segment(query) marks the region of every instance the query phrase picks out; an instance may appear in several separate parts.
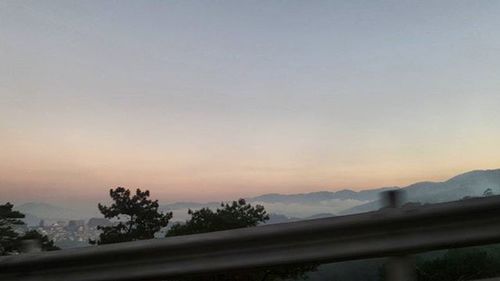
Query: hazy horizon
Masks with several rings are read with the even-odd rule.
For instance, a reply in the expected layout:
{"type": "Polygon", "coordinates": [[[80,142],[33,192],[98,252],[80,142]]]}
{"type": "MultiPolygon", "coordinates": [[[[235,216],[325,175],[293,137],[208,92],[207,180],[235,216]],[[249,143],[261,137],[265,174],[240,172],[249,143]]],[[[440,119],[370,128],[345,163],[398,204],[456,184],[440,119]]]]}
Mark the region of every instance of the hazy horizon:
{"type": "Polygon", "coordinates": [[[76,204],[105,200],[109,189],[118,186],[148,189],[161,201],[219,201],[270,193],[291,193],[406,185],[423,180],[442,181],[465,171],[500,168],[500,47],[499,1],[454,1],[424,2],[394,1],[249,1],[149,1],[0,1],[0,198],[5,201],[72,202],[76,204]]]}
{"type": "MultiPolygon", "coordinates": [[[[247,194],[243,193],[239,195],[223,197],[225,196],[216,195],[213,199],[208,198],[202,199],[198,199],[192,197],[176,200],[175,199],[162,197],[155,193],[155,189],[151,189],[146,187],[123,187],[133,190],[139,188],[142,190],[150,190],[152,198],[159,200],[160,205],[164,205],[178,203],[216,203],[218,202],[236,200],[240,198],[248,199],[262,195],[275,194],[289,195],[294,194],[304,194],[318,192],[335,192],[345,190],[361,191],[381,189],[382,188],[403,188],[414,184],[428,182],[437,182],[435,183],[445,182],[453,178],[470,172],[483,171],[495,171],[500,170],[500,168],[494,169],[477,169],[469,171],[464,171],[442,179],[423,179],[402,185],[396,185],[376,186],[360,188],[340,187],[339,188],[309,189],[303,192],[267,192],[256,194],[247,194]]],[[[33,201],[30,198],[22,197],[24,199],[18,200],[6,200],[17,205],[31,203],[46,203],[52,205],[78,210],[78,209],[88,211],[90,206],[97,206],[98,203],[110,203],[110,198],[108,197],[109,189],[119,186],[115,186],[103,189],[102,196],[85,198],[85,200],[74,201],[75,197],[68,196],[65,200],[55,200],[53,198],[34,197],[33,201]]],[[[97,214],[97,208],[95,210],[97,214]]]]}

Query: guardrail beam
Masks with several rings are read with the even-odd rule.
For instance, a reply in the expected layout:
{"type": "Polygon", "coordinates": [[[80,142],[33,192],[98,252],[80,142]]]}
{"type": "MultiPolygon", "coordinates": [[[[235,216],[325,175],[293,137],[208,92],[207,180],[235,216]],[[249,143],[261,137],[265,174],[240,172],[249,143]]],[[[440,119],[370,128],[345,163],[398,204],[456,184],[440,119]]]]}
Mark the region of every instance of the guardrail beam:
{"type": "Polygon", "coordinates": [[[195,274],[307,262],[329,262],[410,254],[433,250],[495,243],[500,242],[500,196],[413,207],[390,208],[368,213],[338,217],[271,225],[242,229],[143,241],[130,242],[92,247],[14,256],[0,257],[0,280],[5,281],[104,281],[151,280],[189,274],[195,274]]]}

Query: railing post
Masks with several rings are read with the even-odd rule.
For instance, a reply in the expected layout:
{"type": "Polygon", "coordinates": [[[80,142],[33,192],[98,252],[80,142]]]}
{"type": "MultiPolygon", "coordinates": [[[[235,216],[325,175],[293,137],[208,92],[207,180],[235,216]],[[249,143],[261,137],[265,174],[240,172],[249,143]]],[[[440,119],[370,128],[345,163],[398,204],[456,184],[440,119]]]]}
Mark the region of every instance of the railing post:
{"type": "MultiPolygon", "coordinates": [[[[402,256],[397,256],[389,257],[385,266],[385,281],[411,281],[415,280],[414,265],[413,259],[409,256],[404,255],[402,256]]],[[[399,190],[390,190],[382,193],[382,200],[385,208],[398,208],[402,206],[403,200],[403,192],[399,190]]]]}

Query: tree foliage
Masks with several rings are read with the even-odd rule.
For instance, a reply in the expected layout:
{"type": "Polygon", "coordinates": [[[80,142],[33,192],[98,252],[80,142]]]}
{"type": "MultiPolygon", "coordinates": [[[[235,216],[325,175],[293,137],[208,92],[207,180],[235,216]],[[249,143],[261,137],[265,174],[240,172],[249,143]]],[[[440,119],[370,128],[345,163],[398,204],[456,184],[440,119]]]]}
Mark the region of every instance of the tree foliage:
{"type": "Polygon", "coordinates": [[[244,198],[230,203],[221,203],[221,207],[214,211],[208,208],[203,208],[196,211],[189,210],[188,213],[192,218],[184,223],[178,223],[174,224],[167,234],[167,236],[174,236],[192,234],[202,233],[225,230],[248,227],[257,226],[258,224],[269,220],[269,216],[266,212],[263,206],[259,205],[254,206],[247,204],[244,198]]]}
{"type": "Polygon", "coordinates": [[[115,189],[111,189],[109,193],[113,202],[111,206],[105,206],[99,203],[98,208],[105,218],[110,219],[114,219],[118,222],[110,226],[99,226],[98,229],[102,231],[97,241],[90,241],[91,243],[104,244],[115,243],[138,240],[150,239],[154,238],[154,234],[167,225],[172,216],[171,212],[164,214],[158,211],[159,206],[158,201],[149,199],[150,193],[148,190],[142,191],[138,188],[133,196],[130,190],[122,187],[118,187],[115,189]]]}
{"type": "MultiPolygon", "coordinates": [[[[203,208],[196,211],[189,210],[188,213],[192,217],[184,223],[175,223],[169,231],[166,236],[173,236],[195,234],[256,226],[269,220],[269,216],[262,205],[253,206],[242,199],[228,203],[221,203],[221,206],[214,211],[208,208],[203,208]]],[[[275,266],[249,270],[243,270],[227,272],[223,272],[201,276],[189,277],[185,277],[177,280],[189,281],[193,280],[202,281],[228,281],[232,280],[247,281],[259,281],[282,280],[290,278],[305,278],[306,273],[316,269],[317,264],[308,263],[302,264],[275,266]]]]}
{"type": "Polygon", "coordinates": [[[39,245],[42,251],[50,251],[59,250],[60,248],[56,246],[55,245],[53,241],[51,240],[46,236],[35,230],[30,230],[25,233],[20,239],[21,241],[26,240],[36,240],[39,245]]]}
{"type": "Polygon", "coordinates": [[[0,255],[5,255],[22,252],[26,240],[33,240],[38,243],[42,251],[58,250],[59,248],[55,246],[53,242],[46,236],[41,234],[35,230],[28,231],[24,233],[16,230],[16,226],[21,226],[25,224],[21,219],[25,217],[25,215],[18,211],[13,210],[13,204],[7,203],[0,206],[0,255]]]}
{"type": "Polygon", "coordinates": [[[13,204],[8,202],[5,204],[0,206],[0,255],[4,255],[10,252],[13,252],[17,250],[17,242],[19,239],[19,233],[15,231],[14,227],[17,225],[22,225],[23,223],[21,219],[24,218],[24,214],[13,210],[13,204]]]}
{"type": "Polygon", "coordinates": [[[417,281],[444,281],[471,280],[487,278],[500,275],[500,252],[496,249],[489,249],[483,246],[482,248],[460,249],[449,250],[442,256],[436,258],[420,260],[417,264],[417,281]]]}

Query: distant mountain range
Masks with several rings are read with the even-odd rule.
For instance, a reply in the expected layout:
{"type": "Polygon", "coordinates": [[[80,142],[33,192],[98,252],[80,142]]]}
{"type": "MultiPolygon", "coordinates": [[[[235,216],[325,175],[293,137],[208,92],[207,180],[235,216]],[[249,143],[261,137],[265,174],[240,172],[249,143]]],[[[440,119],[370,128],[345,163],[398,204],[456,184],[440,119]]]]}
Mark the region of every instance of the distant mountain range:
{"type": "MultiPolygon", "coordinates": [[[[477,170],[461,174],[443,182],[420,182],[401,188],[404,192],[406,202],[431,203],[437,203],[458,200],[468,196],[475,197],[482,196],[486,189],[490,189],[496,195],[500,194],[500,168],[493,170],[477,170]]],[[[339,212],[340,215],[358,213],[376,210],[382,206],[380,200],[375,200],[370,202],[356,206],[346,210],[339,212]]]]}
{"type": "MultiPolygon", "coordinates": [[[[293,220],[311,218],[318,214],[342,215],[370,211],[380,208],[379,194],[384,191],[398,189],[405,191],[407,202],[433,203],[457,200],[467,196],[481,196],[486,189],[490,188],[494,194],[500,194],[500,169],[494,170],[478,170],[461,174],[443,182],[421,182],[402,187],[394,186],[358,191],[346,189],[334,192],[326,191],[298,194],[280,194],[274,193],[261,195],[256,197],[246,198],[248,202],[264,205],[269,212],[278,215],[283,215],[293,220]]],[[[220,203],[216,202],[200,203],[179,202],[171,204],[163,205],[163,209],[174,212],[174,216],[181,220],[186,218],[187,209],[198,209],[203,207],[216,208],[220,203]]]]}
{"type": "MultiPolygon", "coordinates": [[[[461,174],[443,182],[421,182],[403,187],[387,187],[358,191],[346,189],[334,192],[324,191],[299,194],[280,194],[274,193],[262,195],[246,199],[253,204],[263,204],[267,211],[272,214],[271,222],[283,222],[295,220],[356,213],[375,210],[380,207],[379,192],[394,189],[400,189],[405,191],[407,202],[433,203],[457,200],[467,196],[481,196],[486,189],[491,189],[494,194],[500,194],[500,169],[494,170],[478,170],[461,174]]],[[[27,203],[16,206],[16,209],[26,214],[30,224],[36,223],[41,219],[49,220],[66,219],[87,219],[94,216],[96,210],[83,212],[43,203],[27,203]]],[[[203,207],[215,208],[219,206],[220,202],[197,203],[193,202],[179,202],[170,204],[162,205],[161,209],[165,211],[173,211],[175,221],[188,219],[187,209],[199,209],[203,207]]]]}
{"type": "Polygon", "coordinates": [[[372,201],[378,199],[379,193],[385,191],[393,189],[397,189],[397,187],[384,187],[382,188],[372,189],[359,191],[355,191],[347,189],[342,190],[334,192],[324,191],[308,193],[298,194],[294,194],[286,195],[275,193],[266,194],[259,196],[248,199],[252,202],[256,201],[268,203],[317,203],[318,201],[333,200],[347,200],[368,201],[372,201]]]}
{"type": "MultiPolygon", "coordinates": [[[[314,218],[319,215],[330,214],[332,215],[341,211],[360,205],[377,200],[380,192],[392,189],[396,189],[398,187],[386,187],[359,191],[355,191],[347,189],[333,192],[328,191],[324,191],[296,194],[283,194],[273,193],[261,195],[256,197],[246,198],[247,202],[254,204],[262,204],[270,214],[283,215],[289,218],[289,221],[314,218]]],[[[188,218],[187,213],[187,209],[197,209],[205,207],[212,208],[217,208],[221,202],[196,203],[194,202],[178,202],[172,204],[162,205],[162,209],[166,211],[172,211],[174,215],[174,219],[180,220],[184,220],[188,218]]]]}
{"type": "Polygon", "coordinates": [[[39,218],[63,219],[71,217],[71,218],[78,219],[82,216],[77,211],[48,204],[46,203],[31,202],[15,206],[15,209],[20,211],[25,214],[29,214],[39,218]]]}
{"type": "MultiPolygon", "coordinates": [[[[319,214],[341,215],[372,211],[381,207],[380,192],[397,189],[404,191],[407,202],[434,203],[458,200],[468,196],[482,196],[485,190],[489,188],[495,194],[500,194],[500,169],[493,170],[477,170],[461,174],[443,182],[421,182],[402,187],[387,187],[358,191],[346,189],[334,192],[324,191],[300,194],[282,194],[272,193],[246,199],[250,202],[261,204],[271,213],[288,216],[292,221],[298,218],[304,219],[314,217],[319,214]]],[[[203,207],[217,207],[219,203],[213,202],[205,204],[193,203],[176,203],[163,206],[165,210],[171,210],[175,213],[181,210],[185,212],[188,208],[195,209],[203,207]]]]}
{"type": "Polygon", "coordinates": [[[92,212],[91,210],[87,211],[76,210],[39,202],[30,202],[25,204],[15,205],[14,209],[19,211],[25,214],[24,222],[29,225],[37,225],[42,219],[49,222],[53,222],[59,220],[67,220],[88,219],[95,216],[96,212],[92,212]]]}

